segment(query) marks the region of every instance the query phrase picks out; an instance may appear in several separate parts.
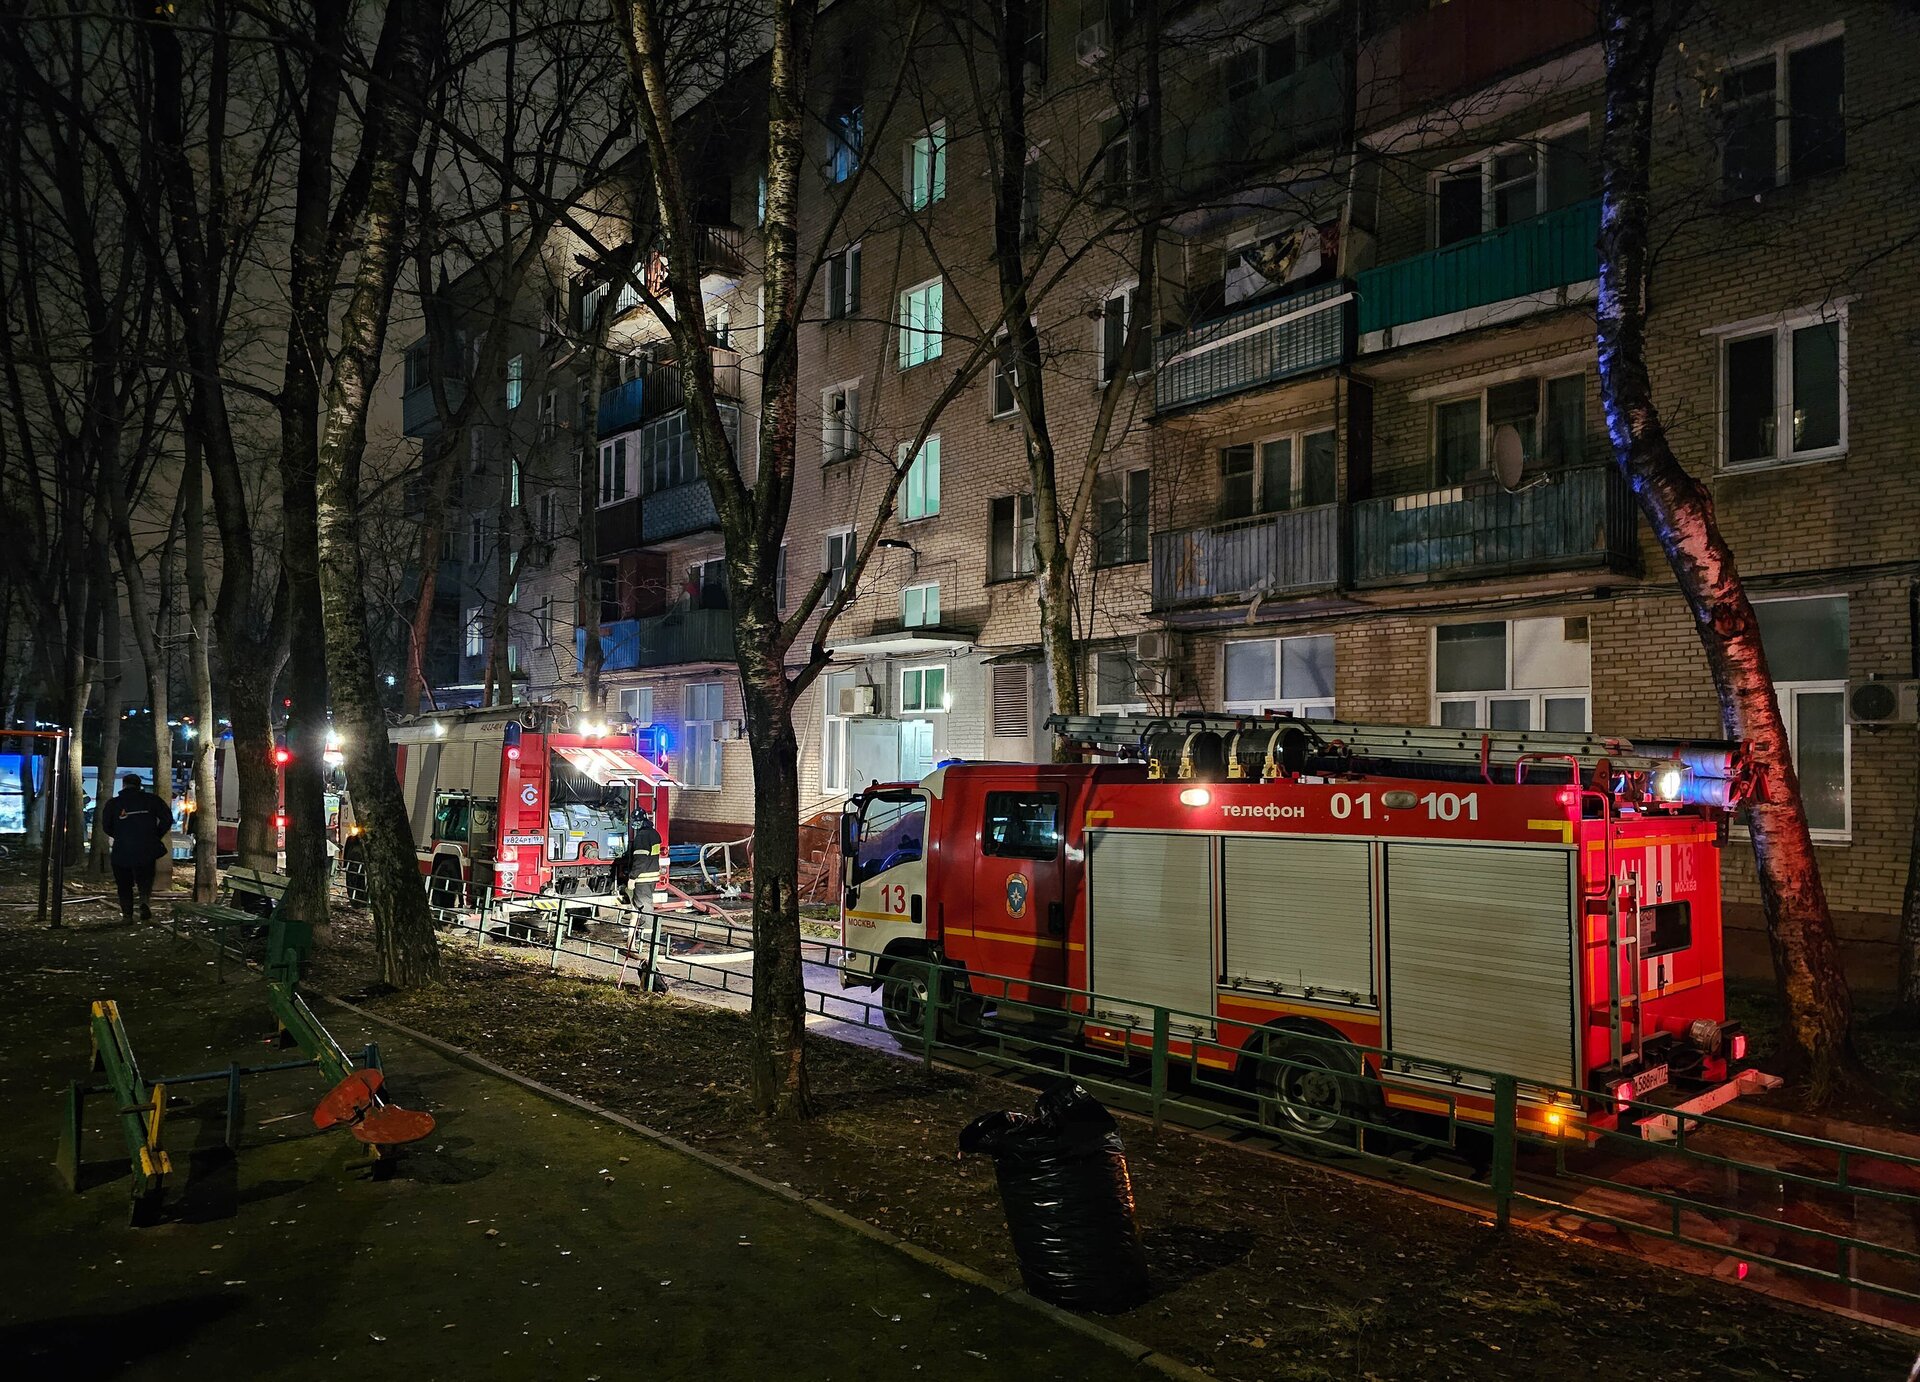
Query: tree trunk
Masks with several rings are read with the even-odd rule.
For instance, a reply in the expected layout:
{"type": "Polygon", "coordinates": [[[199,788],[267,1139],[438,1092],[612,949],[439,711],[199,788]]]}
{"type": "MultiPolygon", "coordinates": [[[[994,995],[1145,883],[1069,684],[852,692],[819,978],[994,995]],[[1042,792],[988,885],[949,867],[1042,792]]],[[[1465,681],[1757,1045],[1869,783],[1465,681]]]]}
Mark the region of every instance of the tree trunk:
{"type": "MultiPolygon", "coordinates": [[[[798,831],[799,825],[798,749],[787,677],[778,659],[753,656],[754,672],[741,675],[755,781],[752,918],[754,977],[750,1018],[752,1036],[751,1079],[754,1105],[763,1115],[783,1119],[805,1118],[809,1112],[809,1090],[804,1055],[806,1009],[799,923],[798,831]]],[[[752,654],[742,653],[743,666],[752,654]]]]}
{"type": "Polygon", "coordinates": [[[95,791],[96,803],[90,843],[89,872],[98,877],[111,877],[110,842],[104,828],[104,804],[115,792],[124,719],[122,643],[116,587],[112,579],[110,561],[103,548],[100,565],[107,568],[100,578],[104,590],[101,638],[100,715],[101,728],[95,791]]]}
{"type": "MultiPolygon", "coordinates": [[[[153,739],[155,793],[171,802],[174,793],[169,663],[157,627],[157,611],[135,551],[124,505],[117,501],[114,518],[116,551],[135,643],[142,660],[153,739]]],[[[172,544],[182,518],[185,493],[184,484],[177,493],[168,531],[158,558],[160,606],[165,607],[171,582],[172,544]]],[[[172,891],[172,851],[170,847],[156,863],[155,894],[163,897],[172,891]]],[[[185,829],[185,821],[176,821],[177,828],[185,829]]]]}
{"type": "Polygon", "coordinates": [[[1674,571],[1691,611],[1714,679],[1726,732],[1743,740],[1758,775],[1749,821],[1776,975],[1786,1014],[1784,1056],[1807,1073],[1812,1100],[1823,1101],[1854,1069],[1850,1038],[1851,1006],[1786,734],[1752,606],[1746,596],[1731,549],[1718,529],[1709,492],[1683,469],[1670,447],[1649,381],[1645,339],[1650,263],[1650,171],[1655,84],[1664,41],[1652,0],[1605,0],[1601,17],[1607,81],[1602,141],[1603,199],[1599,251],[1598,354],[1603,404],[1613,451],[1674,571]]]}
{"type": "Polygon", "coordinates": [[[427,666],[437,592],[437,581],[445,541],[447,501],[458,462],[458,451],[451,439],[453,433],[445,427],[428,448],[425,506],[421,524],[420,563],[420,583],[410,621],[410,646],[399,706],[404,714],[418,713],[428,688],[427,666]]]}
{"type": "Polygon", "coordinates": [[[191,431],[186,437],[182,503],[186,582],[189,606],[188,668],[196,724],[192,744],[192,789],[195,806],[193,826],[195,867],[192,894],[195,902],[212,902],[217,891],[217,837],[218,823],[215,751],[219,736],[214,706],[209,645],[212,619],[206,574],[202,455],[191,431]]]}
{"type": "Polygon", "coordinates": [[[382,981],[405,989],[439,979],[440,957],[395,769],[368,638],[368,614],[358,541],[359,487],[369,399],[378,379],[380,358],[406,228],[403,186],[423,122],[418,93],[427,91],[444,21],[440,0],[389,5],[382,26],[364,125],[370,170],[363,231],[352,293],[340,321],[340,343],[327,393],[326,420],[318,452],[318,545],[328,664],[333,676],[333,699],[362,836],[382,981]]]}

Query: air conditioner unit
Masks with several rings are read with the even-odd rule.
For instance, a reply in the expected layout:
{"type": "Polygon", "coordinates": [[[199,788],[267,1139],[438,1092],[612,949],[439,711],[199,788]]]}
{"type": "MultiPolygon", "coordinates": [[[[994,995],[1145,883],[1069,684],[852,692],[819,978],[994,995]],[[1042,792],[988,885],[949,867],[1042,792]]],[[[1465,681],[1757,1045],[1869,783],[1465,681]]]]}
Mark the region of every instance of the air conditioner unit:
{"type": "Polygon", "coordinates": [[[1111,54],[1111,29],[1108,21],[1103,19],[1090,24],[1078,31],[1075,42],[1077,60],[1081,65],[1091,67],[1103,61],[1111,54]]]}
{"type": "Polygon", "coordinates": [[[715,739],[722,741],[733,741],[742,738],[742,722],[737,719],[722,719],[715,722],[715,739]]]}
{"type": "Polygon", "coordinates": [[[1162,630],[1141,633],[1135,637],[1134,651],[1136,659],[1143,664],[1165,663],[1170,656],[1170,634],[1162,630]]]}
{"type": "Polygon", "coordinates": [[[869,684],[839,689],[837,714],[843,716],[859,716],[874,715],[876,706],[876,689],[869,684]]]}
{"type": "Polygon", "coordinates": [[[1859,725],[1913,724],[1920,721],[1920,680],[1869,679],[1849,683],[1847,689],[1847,711],[1849,723],[1859,725]]]}

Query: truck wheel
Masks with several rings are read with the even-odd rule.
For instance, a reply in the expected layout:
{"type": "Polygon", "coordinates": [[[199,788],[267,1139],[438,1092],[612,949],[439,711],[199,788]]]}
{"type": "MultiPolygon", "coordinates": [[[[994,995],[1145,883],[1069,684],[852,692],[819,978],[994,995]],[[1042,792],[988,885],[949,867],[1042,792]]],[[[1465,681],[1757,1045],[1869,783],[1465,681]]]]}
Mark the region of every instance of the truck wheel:
{"type": "Polygon", "coordinates": [[[356,846],[350,846],[342,853],[342,870],[345,895],[350,903],[365,905],[369,899],[364,851],[356,846]]]}
{"type": "MultiPolygon", "coordinates": [[[[925,1007],[929,991],[929,970],[910,959],[881,961],[880,982],[882,1011],[888,1030],[908,1044],[915,1044],[924,1038],[925,1007]]],[[[983,1002],[961,983],[956,985],[956,976],[943,970],[930,975],[940,987],[942,1010],[939,1016],[937,1035],[941,1041],[957,1042],[975,1033],[983,1015],[983,1002]]]]}
{"type": "Polygon", "coordinates": [[[463,889],[457,866],[447,862],[435,862],[428,880],[428,898],[430,907],[439,910],[453,910],[461,905],[463,889]]]}
{"type": "Polygon", "coordinates": [[[1371,1091],[1359,1056],[1343,1043],[1325,1039],[1315,1040],[1282,1030],[1266,1033],[1261,1052],[1272,1059],[1259,1062],[1254,1083],[1260,1099],[1260,1115],[1263,1125],[1332,1145],[1357,1146],[1374,1106],[1371,1091]]]}

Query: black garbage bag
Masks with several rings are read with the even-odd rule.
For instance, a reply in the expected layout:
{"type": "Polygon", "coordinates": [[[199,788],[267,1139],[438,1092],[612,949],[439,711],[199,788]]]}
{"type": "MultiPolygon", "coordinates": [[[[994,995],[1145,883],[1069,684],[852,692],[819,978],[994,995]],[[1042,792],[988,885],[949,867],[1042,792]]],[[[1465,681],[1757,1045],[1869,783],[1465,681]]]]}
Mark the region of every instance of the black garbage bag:
{"type": "Polygon", "coordinates": [[[993,1156],[999,1189],[1025,1287],[1035,1297],[1067,1308],[1111,1313],[1130,1309],[1147,1299],[1147,1268],[1136,1222],[1131,1180],[1114,1118],[1097,1100],[1071,1080],[1061,1080],[1041,1093],[1031,1116],[1012,1111],[991,1112],[973,1121],[959,1135],[960,1151],[993,1156]]]}

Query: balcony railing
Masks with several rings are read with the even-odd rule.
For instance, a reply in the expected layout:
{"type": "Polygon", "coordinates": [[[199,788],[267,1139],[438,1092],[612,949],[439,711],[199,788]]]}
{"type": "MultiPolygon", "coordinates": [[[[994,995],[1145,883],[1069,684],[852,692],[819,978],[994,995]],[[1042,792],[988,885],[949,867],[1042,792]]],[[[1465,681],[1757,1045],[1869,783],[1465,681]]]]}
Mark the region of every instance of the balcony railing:
{"type": "Polygon", "coordinates": [[[1625,481],[1613,467],[1590,467],[1554,472],[1516,491],[1504,491],[1484,481],[1420,494],[1366,500],[1352,505],[1354,584],[1363,587],[1586,569],[1632,574],[1638,572],[1637,506],[1625,481]]]}
{"type": "MultiPolygon", "coordinates": [[[[640,375],[601,393],[596,416],[597,433],[601,438],[633,429],[686,406],[682,373],[677,364],[663,363],[646,368],[640,375]]],[[[740,391],[739,352],[717,345],[711,349],[716,395],[723,399],[738,399],[740,391]]]]}
{"type": "MultiPolygon", "coordinates": [[[[1401,327],[1584,283],[1597,277],[1598,198],[1580,202],[1500,229],[1360,273],[1356,279],[1362,351],[1406,343],[1401,327]]],[[[1427,330],[1414,338],[1427,339],[1444,332],[1427,330]]]]}
{"type": "MultiPolygon", "coordinates": [[[[430,384],[423,378],[417,386],[403,390],[403,433],[409,438],[424,438],[438,435],[441,425],[430,384]]],[[[455,356],[446,367],[445,387],[449,409],[457,411],[465,401],[467,381],[460,375],[461,361],[455,356]]],[[[408,351],[409,356],[416,355],[419,346],[408,351]]]]}
{"type": "MultiPolygon", "coordinates": [[[[725,609],[693,609],[650,617],[617,621],[599,626],[603,671],[609,672],[695,663],[732,661],[734,655],[733,612],[725,609]]],[[[578,629],[575,636],[577,670],[585,671],[586,630],[578,629]]]]}
{"type": "Polygon", "coordinates": [[[1152,597],[1156,609],[1264,595],[1294,594],[1335,587],[1339,580],[1339,509],[1334,504],[1305,509],[1259,515],[1192,530],[1154,534],[1152,546],[1152,597]]]}
{"type": "Polygon", "coordinates": [[[716,529],[718,521],[710,487],[704,476],[696,480],[647,493],[642,500],[641,523],[641,542],[650,543],[716,529]]]}
{"type": "Polygon", "coordinates": [[[642,498],[636,495],[598,508],[595,514],[596,532],[596,552],[601,559],[637,549],[643,545],[642,498]]]}
{"type": "Polygon", "coordinates": [[[1345,283],[1335,282],[1259,304],[1161,338],[1155,342],[1155,411],[1168,411],[1342,363],[1352,349],[1353,294],[1345,283]]]}

